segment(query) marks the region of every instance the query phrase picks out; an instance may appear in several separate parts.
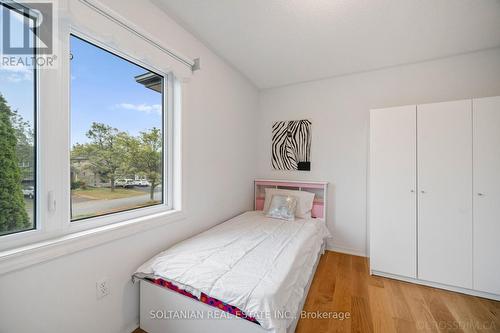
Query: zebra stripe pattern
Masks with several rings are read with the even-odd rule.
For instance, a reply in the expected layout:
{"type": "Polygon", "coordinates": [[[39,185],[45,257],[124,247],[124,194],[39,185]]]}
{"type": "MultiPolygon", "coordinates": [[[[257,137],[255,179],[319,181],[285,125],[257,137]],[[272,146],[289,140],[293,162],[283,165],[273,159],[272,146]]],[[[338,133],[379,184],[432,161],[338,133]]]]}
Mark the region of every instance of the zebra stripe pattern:
{"type": "Polygon", "coordinates": [[[311,135],[311,126],[312,124],[310,120],[298,120],[296,121],[281,121],[273,123],[272,134],[272,165],[275,170],[310,170],[310,157],[311,135]]]}

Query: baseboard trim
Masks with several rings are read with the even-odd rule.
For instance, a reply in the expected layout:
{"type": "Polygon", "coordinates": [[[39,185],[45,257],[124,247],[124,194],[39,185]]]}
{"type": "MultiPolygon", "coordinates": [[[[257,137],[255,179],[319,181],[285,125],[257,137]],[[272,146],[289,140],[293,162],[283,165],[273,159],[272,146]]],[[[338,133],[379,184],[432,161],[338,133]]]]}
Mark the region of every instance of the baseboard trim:
{"type": "Polygon", "coordinates": [[[371,274],[387,278],[389,278],[417,284],[435,288],[447,290],[464,294],[474,296],[500,301],[500,295],[493,294],[475,290],[459,287],[451,286],[434,282],[406,277],[374,270],[371,270],[371,274]]]}
{"type": "Polygon", "coordinates": [[[358,249],[349,248],[335,245],[327,245],[326,249],[329,251],[337,252],[347,254],[356,256],[367,257],[365,252],[361,251],[358,249]]]}

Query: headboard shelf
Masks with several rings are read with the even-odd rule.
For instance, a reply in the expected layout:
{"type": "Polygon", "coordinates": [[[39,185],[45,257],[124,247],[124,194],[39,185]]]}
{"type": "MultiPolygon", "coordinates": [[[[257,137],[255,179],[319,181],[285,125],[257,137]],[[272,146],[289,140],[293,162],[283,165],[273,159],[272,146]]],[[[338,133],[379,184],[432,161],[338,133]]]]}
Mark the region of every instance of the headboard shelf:
{"type": "Polygon", "coordinates": [[[304,181],[282,180],[256,179],[254,182],[254,210],[263,210],[265,199],[265,188],[273,188],[293,190],[304,191],[310,192],[315,194],[315,196],[311,213],[312,217],[319,219],[326,220],[326,215],[327,209],[326,205],[327,201],[327,192],[328,182],[318,181],[304,181]]]}
{"type": "Polygon", "coordinates": [[[256,184],[257,182],[261,184],[262,185],[267,185],[281,187],[293,187],[302,188],[300,187],[309,188],[314,188],[323,189],[326,185],[327,187],[328,182],[316,181],[304,181],[282,180],[273,180],[259,179],[255,179],[256,184]]]}

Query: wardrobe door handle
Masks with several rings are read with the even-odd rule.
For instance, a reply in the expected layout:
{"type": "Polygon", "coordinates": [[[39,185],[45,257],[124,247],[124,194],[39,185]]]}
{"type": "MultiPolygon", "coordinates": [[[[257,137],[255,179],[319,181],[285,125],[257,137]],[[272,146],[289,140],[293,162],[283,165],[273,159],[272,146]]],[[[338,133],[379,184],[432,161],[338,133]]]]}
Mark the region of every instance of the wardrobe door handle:
{"type": "Polygon", "coordinates": [[[410,192],[411,193],[415,193],[415,190],[411,189],[410,192]]]}
{"type": "Polygon", "coordinates": [[[483,193],[477,193],[477,195],[481,197],[485,196],[485,194],[483,193]]]}
{"type": "Polygon", "coordinates": [[[422,190],[421,189],[421,193],[424,194],[426,193],[426,191],[422,190]]]}

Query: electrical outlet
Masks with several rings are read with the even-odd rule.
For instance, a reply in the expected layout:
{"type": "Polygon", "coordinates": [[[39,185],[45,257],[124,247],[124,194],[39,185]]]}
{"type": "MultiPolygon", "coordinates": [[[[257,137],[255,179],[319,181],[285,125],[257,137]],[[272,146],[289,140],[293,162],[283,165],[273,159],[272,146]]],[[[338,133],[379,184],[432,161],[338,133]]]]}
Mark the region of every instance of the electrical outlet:
{"type": "Polygon", "coordinates": [[[100,299],[108,295],[109,295],[110,291],[108,282],[106,278],[104,278],[96,282],[96,295],[97,299],[100,299]]]}

